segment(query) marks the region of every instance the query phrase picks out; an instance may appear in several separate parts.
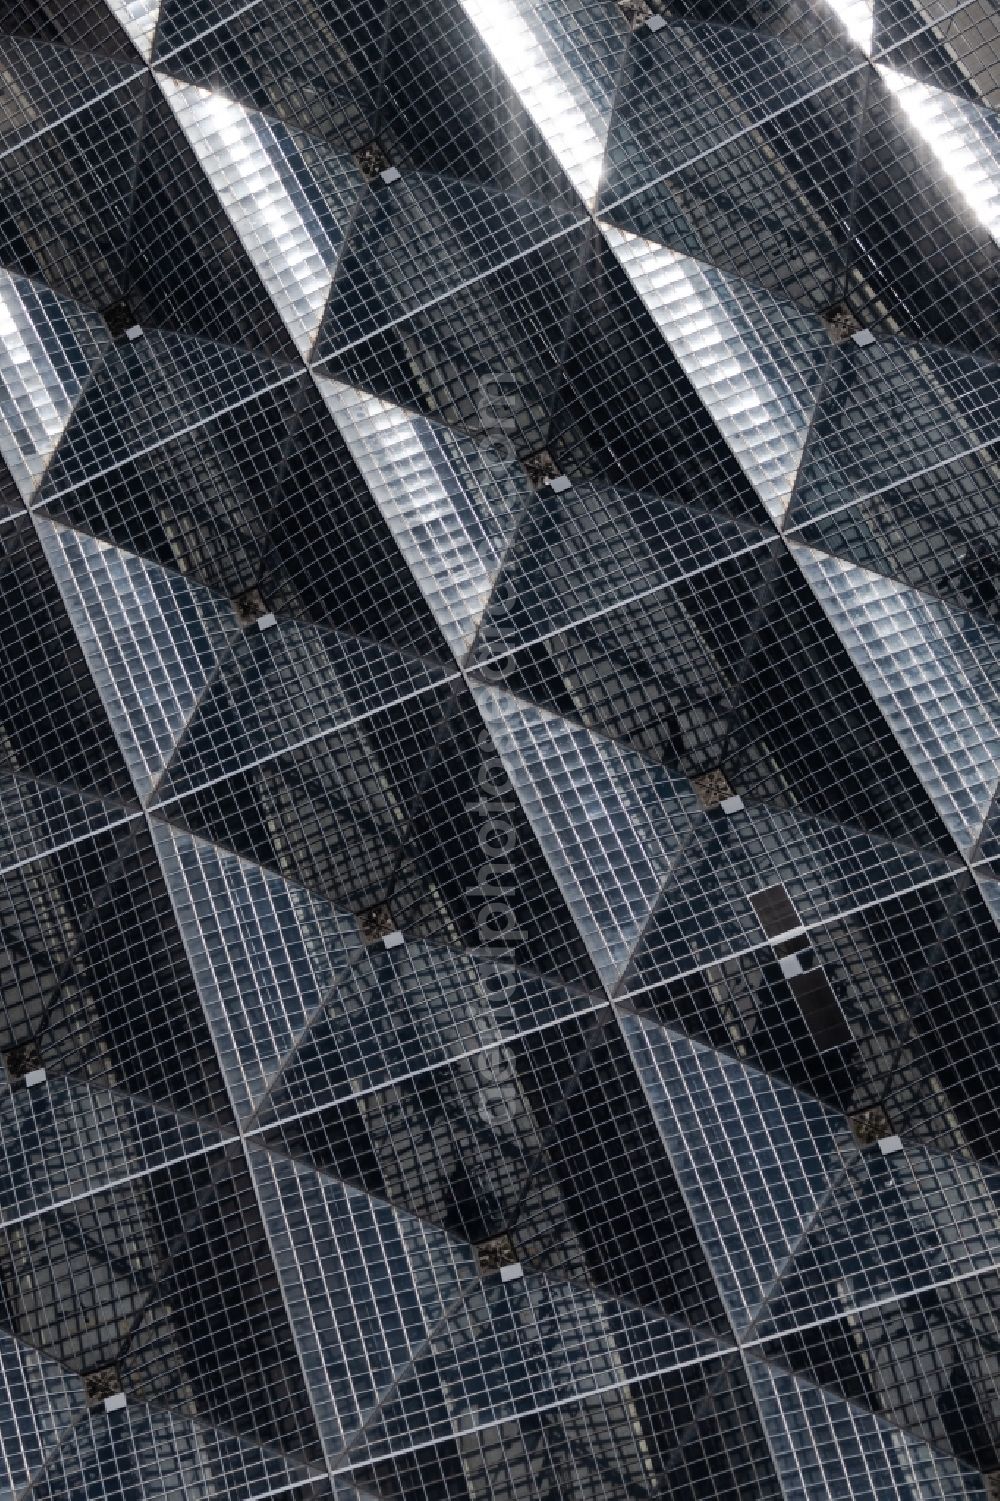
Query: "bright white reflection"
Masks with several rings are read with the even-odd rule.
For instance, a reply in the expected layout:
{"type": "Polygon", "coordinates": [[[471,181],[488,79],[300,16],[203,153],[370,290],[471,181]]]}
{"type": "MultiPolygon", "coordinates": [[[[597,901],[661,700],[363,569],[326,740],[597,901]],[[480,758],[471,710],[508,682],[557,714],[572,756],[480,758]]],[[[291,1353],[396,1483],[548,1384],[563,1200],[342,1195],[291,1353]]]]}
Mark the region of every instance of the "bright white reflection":
{"type": "Polygon", "coordinates": [[[754,488],[777,523],[783,518],[804,443],[812,400],[800,370],[809,366],[809,347],[802,330],[789,327],[785,313],[772,299],[744,287],[738,296],[721,272],[611,225],[600,224],[607,241],[754,488]]]}
{"type": "Polygon", "coordinates": [[[491,594],[503,552],[505,516],[495,512],[471,468],[429,421],[324,377],[317,381],[329,408],[406,561],[459,661],[471,646],[477,626],[491,594]]]}
{"type": "Polygon", "coordinates": [[[594,98],[588,99],[583,85],[577,79],[577,89],[570,88],[570,60],[534,13],[527,20],[514,0],[461,0],[463,7],[579,193],[588,202],[593,200],[600,180],[607,127],[606,112],[594,98]]]}
{"type": "Polygon", "coordinates": [[[331,282],[337,246],[306,198],[287,159],[283,143],[269,120],[211,92],[167,78],[159,78],[160,85],[256,269],[302,354],[308,355],[319,326],[331,282]]]}
{"type": "Polygon", "coordinates": [[[0,450],[24,497],[28,498],[66,427],[81,386],[73,367],[73,356],[80,357],[79,341],[69,325],[61,320],[58,332],[52,323],[58,304],[54,293],[0,271],[0,450]]]}
{"type": "Polygon", "coordinates": [[[909,122],[931,150],[944,173],[969,205],[977,218],[995,238],[1000,238],[1000,143],[976,107],[885,66],[877,65],[877,72],[897,99],[909,122]]]}
{"type": "Polygon", "coordinates": [[[873,0],[825,0],[828,7],[834,11],[853,43],[859,47],[868,57],[872,54],[874,33],[874,9],[873,0]]]}
{"type": "Polygon", "coordinates": [[[108,7],[126,31],[148,63],[152,57],[153,44],[159,13],[159,0],[107,0],[108,7]]]}
{"type": "MultiPolygon", "coordinates": [[[[980,110],[946,92],[934,88],[878,62],[875,71],[896,98],[911,127],[932,152],[942,172],[994,238],[1000,238],[1000,143],[980,110]]],[[[826,0],[854,43],[870,58],[874,44],[874,15],[871,0],[826,0]]]]}

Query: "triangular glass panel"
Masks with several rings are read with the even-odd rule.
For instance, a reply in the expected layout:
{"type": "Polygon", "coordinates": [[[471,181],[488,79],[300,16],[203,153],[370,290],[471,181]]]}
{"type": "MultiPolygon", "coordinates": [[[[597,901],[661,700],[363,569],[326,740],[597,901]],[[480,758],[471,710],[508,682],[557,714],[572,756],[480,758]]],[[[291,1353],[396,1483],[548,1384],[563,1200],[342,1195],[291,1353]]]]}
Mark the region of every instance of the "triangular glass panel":
{"type": "Polygon", "coordinates": [[[546,1131],[544,1154],[525,1193],[511,1233],[521,1259],[550,1278],[592,1288],[704,1332],[728,1336],[731,1327],[693,1217],[689,1212],[653,1109],[642,1090],[618,1017],[606,1009],[523,1039],[513,1053],[531,1059],[531,1070],[522,1068],[522,1079],[529,1081],[535,1118],[546,1131]]]}
{"type": "Polygon", "coordinates": [[[241,638],[201,702],[181,742],[157,799],[173,797],[352,722],[446,680],[445,670],[403,656],[391,648],[292,620],[282,620],[264,630],[251,626],[241,638]]]}
{"type": "Polygon", "coordinates": [[[140,797],[148,796],[166,766],[193,709],[239,628],[232,604],[200,585],[89,536],[38,518],[42,542],[140,797]]]}
{"type": "Polygon", "coordinates": [[[719,811],[701,818],[674,867],[626,977],[627,989],[640,988],[753,947],[762,948],[769,941],[750,896],[781,884],[804,926],[820,923],[936,879],[954,879],[958,863],[871,836],[857,828],[825,822],[768,805],[747,802],[731,815],[719,811]]]}
{"type": "Polygon", "coordinates": [[[696,819],[698,804],[690,784],[613,743],[496,689],[473,685],[474,696],[509,776],[604,983],[616,984],[696,819]]]}
{"type": "Polygon", "coordinates": [[[161,0],[105,0],[109,7],[133,41],[147,63],[152,60],[153,44],[161,0]]]}
{"type": "Polygon", "coordinates": [[[905,59],[891,52],[870,79],[864,131],[859,150],[842,297],[862,324],[910,339],[933,340],[995,360],[1000,359],[1000,335],[995,314],[995,290],[1000,251],[1000,117],[898,70],[905,59]],[[892,213],[885,211],[891,193],[892,213]]]}
{"type": "Polygon", "coordinates": [[[364,338],[455,289],[528,253],[533,247],[581,222],[582,213],[572,215],[549,207],[543,200],[505,195],[481,185],[437,176],[409,174],[390,187],[376,186],[362,200],[338,267],[315,355],[321,360],[342,345],[364,338]]]}
{"type": "Polygon", "coordinates": [[[951,605],[996,619],[1000,609],[1000,547],[997,540],[995,497],[1000,490],[1000,448],[990,444],[919,473],[815,520],[803,522],[795,528],[794,539],[821,552],[834,554],[874,572],[886,574],[911,587],[939,595],[951,605]]]}
{"type": "Polygon", "coordinates": [[[298,0],[273,0],[267,5],[227,4],[224,18],[218,5],[199,0],[197,16],[189,0],[167,0],[157,33],[155,62],[163,58],[163,69],[172,76],[224,94],[334,147],[355,151],[375,135],[380,75],[390,7],[389,0],[354,0],[303,7],[298,0]]]}
{"type": "Polygon", "coordinates": [[[0,229],[0,261],[11,268],[48,284],[54,291],[103,310],[119,302],[125,291],[132,192],[141,142],[144,102],[151,82],[137,66],[131,77],[104,88],[93,86],[90,98],[66,109],[59,120],[43,123],[8,150],[0,151],[0,201],[4,205],[0,229]]]}
{"type": "MultiPolygon", "coordinates": [[[[716,774],[725,755],[731,711],[739,699],[738,665],[700,630],[721,585],[732,584],[734,605],[745,580],[738,561],[731,567],[716,568],[674,591],[671,587],[631,601],[557,633],[547,633],[511,658],[495,657],[479,671],[489,680],[501,679],[506,690],[565,717],[691,777],[716,774]]],[[[502,610],[505,592],[502,582],[496,593],[502,610]]]]}
{"type": "Polygon", "coordinates": [[[288,1238],[294,1254],[281,1260],[280,1273],[327,1459],[338,1457],[375,1407],[389,1393],[463,1287],[479,1277],[474,1249],[413,1217],[306,1167],[251,1146],[248,1154],[266,1226],[278,1238],[288,1238]],[[372,1282],[384,1287],[384,1296],[372,1304],[372,1282]]]}
{"type": "Polygon", "coordinates": [[[72,1427],[86,1413],[82,1381],[76,1375],[36,1350],[0,1331],[0,1362],[3,1372],[3,1385],[0,1389],[0,1482],[8,1496],[18,1494],[27,1487],[54,1446],[67,1438],[72,1427]]]}
{"type": "MultiPolygon", "coordinates": [[[[149,831],[141,818],[133,818],[93,838],[49,853],[3,878],[7,904],[6,942],[19,957],[25,1000],[29,1003],[28,1036],[37,1037],[46,1069],[107,1089],[162,1103],[166,1110],[205,1122],[233,1122],[216,1052],[149,831]],[[60,983],[50,991],[47,971],[56,970],[60,983]]],[[[25,1035],[19,1027],[14,1042],[25,1035]]]]}
{"type": "Polygon", "coordinates": [[[270,544],[259,583],[273,611],[388,644],[404,653],[453,665],[453,657],[419,588],[314,381],[307,379],[298,418],[284,447],[283,476],[270,510],[270,544]]]}
{"type": "Polygon", "coordinates": [[[1000,367],[955,350],[879,338],[861,345],[853,339],[837,346],[814,420],[786,523],[791,528],[941,465],[952,462],[994,440],[1000,421],[1000,367]]]}
{"type": "Polygon", "coordinates": [[[485,1277],[447,1315],[368,1431],[352,1449],[352,1457],[372,1457],[444,1437],[454,1428],[463,1431],[501,1422],[536,1409],[561,1404],[592,1391],[623,1386],[647,1376],[705,1360],[713,1372],[724,1347],[652,1312],[525,1269],[521,1277],[505,1281],[500,1273],[485,1277]],[[472,1361],[482,1377],[477,1383],[463,1382],[460,1375],[472,1361]]]}
{"type": "Polygon", "coordinates": [[[176,435],[51,500],[39,503],[41,513],[190,577],[234,599],[246,592],[248,581],[257,580],[268,533],[272,496],[286,472],[286,441],[302,386],[292,382],[275,387],[176,435]]]}
{"type": "Polygon", "coordinates": [[[779,39],[751,26],[744,7],[711,7],[715,14],[699,19],[698,6],[686,3],[683,17],[654,32],[640,25],[629,46],[609,137],[607,174],[599,205],[603,214],[623,198],[622,213],[627,216],[627,200],[681,167],[819,90],[859,65],[859,55],[848,45],[834,16],[824,16],[820,5],[808,7],[814,35],[779,39]]]}
{"type": "Polygon", "coordinates": [[[348,220],[364,181],[351,156],[337,154],[278,121],[248,110],[219,94],[158,74],[158,82],[301,354],[307,357],[315,341],[348,220]]]}
{"type": "Polygon", "coordinates": [[[0,869],[14,866],[30,860],[51,847],[73,842],[119,821],[122,817],[121,807],[67,787],[28,778],[5,769],[0,772],[0,869]]]}
{"type": "MultiPolygon", "coordinates": [[[[273,1116],[261,1143],[372,1194],[476,1246],[480,1271],[490,1252],[482,1244],[499,1236],[512,1221],[530,1183],[543,1140],[519,1079],[516,1053],[498,1046],[398,1081],[390,1086],[321,1109],[311,1104],[302,1086],[308,1075],[296,1058],[273,1092],[273,1116]]],[[[320,1052],[309,1057],[308,1082],[317,1081],[319,1098],[323,1093],[320,1052]]],[[[519,1259],[509,1245],[508,1261],[519,1259]]],[[[314,1030],[328,1032],[323,1021],[314,1030]]]]}
{"type": "Polygon", "coordinates": [[[529,492],[526,475],[515,459],[395,406],[325,378],[319,378],[320,389],[421,590],[459,660],[466,655],[500,567],[503,553],[529,492]]]}
{"type": "Polygon", "coordinates": [[[167,442],[190,429],[207,423],[217,415],[255,400],[262,392],[301,380],[301,374],[262,356],[183,335],[146,330],[141,337],[115,346],[95,379],[90,382],[45,479],[41,498],[48,500],[167,442]]]}
{"type": "MultiPolygon", "coordinates": [[[[867,84],[866,70],[860,66],[822,89],[806,92],[754,124],[741,125],[724,140],[678,165],[667,163],[657,180],[605,203],[600,218],[654,243],[667,246],[750,282],[816,315],[843,296],[845,247],[848,243],[867,84]]],[[[748,87],[736,84],[736,92],[756,96],[766,87],[755,73],[748,87]]],[[[745,9],[731,6],[728,18],[744,26],[745,9]]],[[[671,129],[665,122],[658,138],[658,150],[671,141],[671,129]]],[[[698,97],[698,120],[709,118],[710,104],[698,97]]],[[[728,80],[719,89],[728,102],[735,94],[728,80]]],[[[814,17],[818,6],[809,2],[808,11],[814,17]]]]}
{"type": "Polygon", "coordinates": [[[322,373],[398,405],[424,412],[431,419],[470,432],[503,454],[532,455],[547,444],[550,411],[561,372],[565,339],[574,303],[578,301],[577,279],[590,232],[584,224],[548,239],[498,269],[464,283],[370,337],[326,354],[322,373]]]}
{"type": "Polygon", "coordinates": [[[903,1140],[896,1149],[885,1154],[878,1144],[865,1149],[836,1184],[770,1294],[757,1326],[761,1338],[793,1329],[799,1324],[841,1316],[933,1285],[994,1268],[1000,1255],[1000,1171],[968,1159],[951,1158],[903,1140]]]}
{"type": "Polygon", "coordinates": [[[102,318],[83,307],[59,297],[44,286],[0,270],[0,450],[25,500],[30,498],[45,467],[67,427],[86,382],[99,365],[111,342],[102,318]]]}
{"type": "Polygon", "coordinates": [[[1000,116],[882,63],[875,70],[893,96],[910,126],[924,141],[957,194],[968,204],[976,218],[996,240],[1000,240],[1000,116]]]}
{"type": "Polygon", "coordinates": [[[544,485],[530,500],[506,557],[479,632],[475,659],[481,661],[593,616],[603,617],[614,606],[655,591],[770,541],[763,532],[709,511],[699,512],[650,491],[638,491],[584,481],[563,492],[544,485]]]}
{"type": "Polygon", "coordinates": [[[246,1117],[264,1092],[270,1079],[337,978],[362,949],[355,919],[317,896],[214,845],[155,821],[152,835],[236,1111],[246,1117]]]}
{"type": "Polygon", "coordinates": [[[213,186],[156,82],[150,77],[143,121],[142,145],[131,208],[127,270],[128,300],[136,323],[144,329],[170,329],[221,344],[263,351],[300,366],[298,349],[213,186]]]}
{"type": "Polygon", "coordinates": [[[716,269],[607,224],[602,226],[606,239],[775,522],[783,520],[831,347],[820,320],[716,269]]]}
{"type": "MultiPolygon", "coordinates": [[[[250,1440],[248,1467],[264,1490],[249,1493],[259,1499],[271,1494],[267,1475],[254,1465],[254,1450],[263,1445],[282,1459],[292,1456],[299,1480],[304,1477],[300,1464],[322,1467],[322,1449],[269,1240],[242,1145],[234,1141],[225,1149],[176,1163],[169,1171],[138,1180],[107,1203],[105,1213],[113,1226],[124,1209],[138,1226],[151,1219],[158,1252],[158,1279],[140,1319],[132,1323],[127,1347],[117,1359],[122,1386],[127,1396],[190,1418],[197,1426],[250,1440]],[[206,1324],[212,1326],[212,1339],[205,1339],[206,1324]]],[[[221,1496],[240,1484],[238,1457],[231,1476],[221,1475],[221,1496]]],[[[285,1491],[277,1466],[273,1474],[277,1495],[285,1491]]],[[[128,1411],[109,1415],[128,1422],[128,1411]]],[[[289,1497],[310,1496],[291,1487],[289,1497]]]]}
{"type": "Polygon", "coordinates": [[[489,954],[505,962],[532,967],[565,983],[596,987],[599,981],[590,956],[527,815],[515,793],[470,690],[454,693],[425,776],[411,805],[404,846],[395,871],[391,908],[402,929],[422,938],[489,954]]]}
{"type": "Polygon", "coordinates": [[[780,1271],[829,1190],[857,1150],[845,1118],[761,1072],[638,1017],[625,1014],[622,1028],[735,1329],[744,1334],[780,1271]]]}
{"type": "Polygon", "coordinates": [[[839,635],[787,547],[777,546],[769,553],[744,559],[745,590],[751,593],[750,609],[729,607],[711,618],[725,620],[726,655],[733,653],[740,686],[729,726],[725,760],[732,782],[749,802],[767,802],[827,822],[860,828],[873,836],[954,857],[954,843],[928,794],[864,682],[839,635]],[[746,640],[732,631],[750,613],[757,627],[746,640]]]}
{"type": "Polygon", "coordinates": [[[18,1286],[18,1297],[4,1308],[4,1318],[12,1332],[75,1371],[95,1371],[117,1363],[125,1342],[151,1297],[162,1262],[162,1240],[157,1243],[154,1219],[143,1220],[134,1185],[117,1192],[110,1190],[64,1203],[52,1212],[29,1217],[0,1235],[0,1269],[4,1282],[18,1286]],[[60,1299],[58,1289],[67,1285],[71,1279],[75,1297],[60,1299]]]}
{"type": "Polygon", "coordinates": [[[974,845],[1000,778],[1000,629],[886,577],[790,542],[792,552],[959,847],[966,851],[974,845]]]}
{"type": "Polygon", "coordinates": [[[4,665],[0,679],[0,743],[3,761],[23,775],[72,787],[135,805],[134,788],[120,750],[109,730],[107,714],[59,588],[49,566],[32,516],[25,509],[0,527],[0,640],[4,665]]]}
{"type": "Polygon", "coordinates": [[[579,196],[554,156],[541,130],[508,78],[483,43],[482,35],[459,0],[411,0],[405,14],[392,8],[382,63],[378,126],[381,145],[405,176],[408,169],[443,173],[455,179],[471,179],[505,192],[528,193],[574,213],[581,207],[579,196]],[[447,69],[439,64],[447,56],[447,69]]]}
{"type": "Polygon", "coordinates": [[[203,1152],[222,1140],[218,1132],[121,1093],[113,1093],[55,1073],[41,1084],[0,1094],[0,1120],[5,1156],[4,1176],[0,1182],[0,1223],[10,1225],[56,1205],[64,1200],[86,1196],[116,1182],[151,1171],[174,1159],[203,1152]]]}
{"type": "Polygon", "coordinates": [[[818,1388],[758,1359],[749,1359],[747,1367],[786,1501],[885,1501],[889,1497],[901,1501],[989,1501],[983,1475],[935,1449],[922,1440],[827,1391],[818,1388]]]}
{"type": "Polygon", "coordinates": [[[140,62],[134,56],[131,65],[75,49],[32,41],[26,38],[2,36],[0,40],[0,58],[8,88],[3,134],[4,156],[15,148],[22,137],[27,138],[71,113],[80,110],[102,93],[142,73],[140,62]]]}
{"type": "Polygon", "coordinates": [[[362,912],[388,900],[388,889],[412,815],[412,807],[432,753],[451,688],[447,686],[425,692],[319,738],[306,739],[291,750],[233,772],[225,779],[164,804],[164,816],[203,837],[237,850],[246,859],[281,870],[288,878],[325,895],[341,909],[362,912]]]}
{"type": "Polygon", "coordinates": [[[297,1116],[300,1112],[351,1099],[355,1094],[407,1078],[518,1036],[523,1029],[536,1027],[592,1007],[592,999],[533,973],[410,939],[391,949],[376,941],[361,962],[356,962],[328,998],[323,1016],[315,1018],[268,1104],[265,1121],[297,1116]]]}
{"type": "Polygon", "coordinates": [[[625,28],[609,8],[584,0],[570,12],[551,0],[462,0],[462,5],[581,197],[591,203],[600,182],[618,63],[625,48],[625,28]]]}

